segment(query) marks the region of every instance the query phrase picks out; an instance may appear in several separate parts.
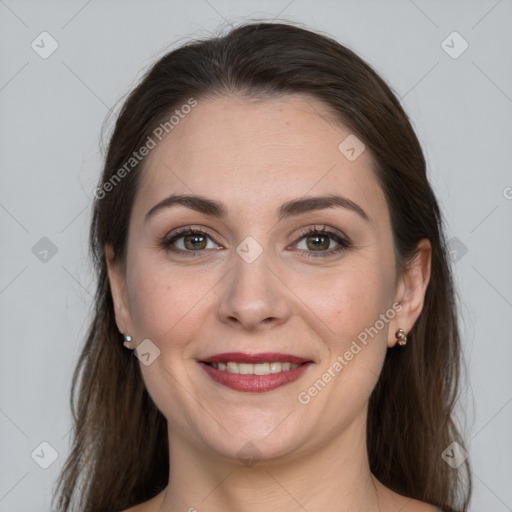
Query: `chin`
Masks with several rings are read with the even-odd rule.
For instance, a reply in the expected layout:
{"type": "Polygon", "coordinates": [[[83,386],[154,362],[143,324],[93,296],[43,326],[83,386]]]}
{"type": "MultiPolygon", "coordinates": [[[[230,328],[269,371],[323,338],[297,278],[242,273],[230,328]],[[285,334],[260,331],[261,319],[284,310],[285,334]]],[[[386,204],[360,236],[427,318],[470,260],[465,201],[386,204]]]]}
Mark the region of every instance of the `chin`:
{"type": "Polygon", "coordinates": [[[226,422],[228,433],[223,428],[198,432],[200,439],[200,444],[215,456],[221,457],[229,461],[251,466],[257,463],[262,464],[274,464],[291,460],[299,456],[301,452],[307,451],[312,436],[308,432],[308,428],[303,422],[289,421],[285,419],[289,414],[289,420],[296,413],[283,412],[279,415],[275,414],[264,413],[260,411],[247,414],[243,421],[239,417],[231,418],[226,422]]]}

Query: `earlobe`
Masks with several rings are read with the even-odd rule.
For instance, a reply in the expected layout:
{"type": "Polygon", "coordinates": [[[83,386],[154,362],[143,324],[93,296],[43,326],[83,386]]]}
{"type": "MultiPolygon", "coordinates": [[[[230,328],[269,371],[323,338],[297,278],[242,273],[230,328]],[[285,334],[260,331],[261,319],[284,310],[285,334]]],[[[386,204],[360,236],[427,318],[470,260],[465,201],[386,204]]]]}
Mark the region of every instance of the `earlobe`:
{"type": "Polygon", "coordinates": [[[124,334],[132,332],[131,321],[128,299],[125,282],[125,276],[122,267],[116,259],[113,248],[109,245],[105,245],[105,256],[109,281],[114,307],[116,322],[119,331],[124,334]]]}
{"type": "Polygon", "coordinates": [[[422,311],[424,303],[426,292],[430,279],[432,250],[430,241],[425,238],[419,241],[417,247],[417,253],[413,260],[407,267],[399,281],[395,301],[399,303],[401,308],[394,319],[393,323],[390,327],[388,346],[391,347],[395,345],[398,340],[394,333],[402,328],[405,333],[410,332],[422,311]]]}

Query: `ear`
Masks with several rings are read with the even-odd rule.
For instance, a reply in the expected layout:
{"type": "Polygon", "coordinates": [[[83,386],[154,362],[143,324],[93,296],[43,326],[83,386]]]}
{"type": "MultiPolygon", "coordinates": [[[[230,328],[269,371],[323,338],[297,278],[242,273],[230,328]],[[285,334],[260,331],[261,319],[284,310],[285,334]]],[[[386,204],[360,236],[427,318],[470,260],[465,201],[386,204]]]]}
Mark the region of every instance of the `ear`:
{"type": "Polygon", "coordinates": [[[418,242],[417,249],[417,253],[414,259],[407,267],[403,274],[400,278],[396,289],[395,302],[399,303],[401,307],[394,318],[390,323],[390,328],[388,340],[388,347],[393,347],[397,342],[395,334],[398,329],[402,328],[406,334],[412,329],[423,308],[426,290],[430,279],[431,269],[431,258],[432,250],[430,240],[423,238],[418,242]]]}
{"type": "Polygon", "coordinates": [[[132,332],[132,323],[126,286],[124,268],[115,258],[114,249],[109,245],[105,245],[105,253],[110,287],[113,300],[116,322],[118,328],[121,333],[128,335],[132,332]]]}

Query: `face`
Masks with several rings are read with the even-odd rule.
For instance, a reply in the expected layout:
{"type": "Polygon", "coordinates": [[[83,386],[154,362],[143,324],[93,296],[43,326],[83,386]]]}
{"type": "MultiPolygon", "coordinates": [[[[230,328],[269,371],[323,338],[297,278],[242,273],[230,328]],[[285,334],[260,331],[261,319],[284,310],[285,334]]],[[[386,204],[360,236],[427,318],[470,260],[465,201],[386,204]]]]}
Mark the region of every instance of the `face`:
{"type": "Polygon", "coordinates": [[[408,332],[420,312],[428,274],[423,263],[402,276],[396,276],[390,219],[385,197],[374,174],[371,154],[367,148],[357,158],[338,147],[351,132],[332,119],[320,101],[297,95],[257,102],[234,96],[202,100],[149,154],[130,219],[126,264],[121,270],[108,247],[109,271],[119,330],[132,336],[136,345],[149,338],[149,365],[139,363],[149,393],[166,418],[172,436],[206,453],[235,459],[249,446],[263,458],[295,457],[338,439],[353,425],[359,425],[363,440],[368,399],[377,381],[387,349],[396,343],[395,332],[400,327],[408,332]],[[200,196],[221,206],[216,214],[202,202],[169,202],[170,195],[200,196]],[[327,204],[304,201],[327,196],[339,196],[338,201],[327,204]]]}

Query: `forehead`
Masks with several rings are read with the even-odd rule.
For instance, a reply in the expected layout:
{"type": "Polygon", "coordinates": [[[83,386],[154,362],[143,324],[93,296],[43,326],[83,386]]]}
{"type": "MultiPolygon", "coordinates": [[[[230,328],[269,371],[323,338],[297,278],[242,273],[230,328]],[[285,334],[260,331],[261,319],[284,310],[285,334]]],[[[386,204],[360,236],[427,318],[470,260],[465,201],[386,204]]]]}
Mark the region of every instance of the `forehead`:
{"type": "Polygon", "coordinates": [[[203,99],[173,127],[172,131],[153,149],[146,160],[135,208],[143,214],[154,204],[171,194],[198,194],[216,199],[231,206],[233,216],[263,213],[278,208],[283,202],[303,196],[339,193],[361,205],[371,217],[378,218],[386,207],[384,195],[374,174],[372,156],[367,148],[354,160],[349,160],[338,146],[352,133],[339,122],[318,99],[301,95],[290,95],[285,97],[257,100],[233,96],[203,99]]]}

